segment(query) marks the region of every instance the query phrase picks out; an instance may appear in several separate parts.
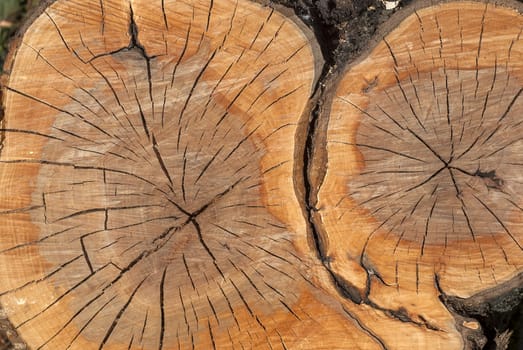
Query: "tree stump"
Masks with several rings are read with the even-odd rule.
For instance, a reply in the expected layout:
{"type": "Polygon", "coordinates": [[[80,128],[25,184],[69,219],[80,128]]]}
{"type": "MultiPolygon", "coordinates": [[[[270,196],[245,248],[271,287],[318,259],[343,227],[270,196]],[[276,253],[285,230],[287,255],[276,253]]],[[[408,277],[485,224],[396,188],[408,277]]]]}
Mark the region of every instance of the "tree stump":
{"type": "MultiPolygon", "coordinates": [[[[512,10],[485,3],[459,2],[416,10],[390,33],[385,36],[365,58],[348,69],[335,89],[332,105],[324,122],[325,146],[318,150],[316,169],[326,169],[317,175],[316,220],[324,256],[329,260],[328,266],[338,282],[352,299],[389,312],[406,321],[437,332],[454,325],[446,306],[441,301],[449,296],[467,298],[494,287],[500,293],[522,287],[523,248],[521,155],[523,151],[522,97],[523,69],[523,17],[512,10]]],[[[480,325],[461,322],[458,327],[476,328],[480,325]]]]}
{"type": "Polygon", "coordinates": [[[482,3],[454,3],[415,9],[360,62],[352,64],[341,76],[322,74],[323,62],[313,34],[287,8],[275,8],[245,0],[55,0],[37,12],[14,45],[5,67],[0,162],[0,265],[0,303],[16,331],[31,349],[337,349],[472,348],[486,343],[480,323],[471,316],[481,303],[522,287],[523,265],[521,215],[521,131],[523,61],[522,16],[512,10],[482,3]]]}

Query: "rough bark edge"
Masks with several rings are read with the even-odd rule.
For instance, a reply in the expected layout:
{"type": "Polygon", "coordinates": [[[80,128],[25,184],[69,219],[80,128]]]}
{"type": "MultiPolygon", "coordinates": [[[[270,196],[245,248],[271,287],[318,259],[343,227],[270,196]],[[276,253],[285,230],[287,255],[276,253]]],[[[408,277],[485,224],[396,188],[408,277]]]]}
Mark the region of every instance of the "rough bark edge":
{"type": "Polygon", "coordinates": [[[517,319],[522,317],[523,307],[523,271],[511,280],[497,286],[491,289],[480,292],[469,298],[462,298],[445,294],[440,289],[440,299],[443,303],[456,318],[456,325],[459,330],[464,329],[463,335],[466,339],[477,345],[481,345],[481,339],[474,335],[463,326],[463,320],[470,318],[477,320],[481,325],[485,339],[484,347],[473,347],[470,349],[491,349],[504,350],[510,347],[514,349],[521,349],[521,334],[522,330],[516,327],[517,319]]]}
{"type": "MultiPolygon", "coordinates": [[[[5,58],[0,77],[0,127],[4,128],[4,100],[3,95],[4,86],[7,84],[13,64],[15,60],[18,50],[21,44],[26,31],[32,24],[45,10],[49,6],[57,0],[41,0],[41,2],[35,7],[31,9],[29,13],[27,13],[22,21],[20,26],[9,40],[7,47],[8,47],[7,54],[5,58]]],[[[5,136],[5,131],[0,131],[0,155],[2,150],[5,136]]]]}
{"type": "MultiPolygon", "coordinates": [[[[26,14],[24,19],[22,20],[21,25],[16,31],[13,36],[9,39],[7,55],[4,62],[3,69],[3,73],[0,79],[0,89],[2,89],[5,84],[10,72],[17,53],[18,49],[21,44],[24,35],[27,30],[32,24],[45,10],[49,6],[57,0],[42,0],[37,6],[33,8],[26,14]]],[[[2,102],[1,109],[3,112],[3,101],[0,94],[0,101],[2,102]]],[[[3,119],[3,113],[0,118],[3,119]]]]}
{"type": "MultiPolygon", "coordinates": [[[[308,166],[308,176],[311,180],[309,198],[311,224],[313,228],[315,242],[319,256],[332,278],[333,283],[341,296],[347,298],[356,303],[360,302],[358,295],[349,286],[340,284],[332,271],[330,271],[328,258],[323,254],[324,244],[321,237],[325,235],[325,229],[317,208],[317,196],[324,180],[328,163],[327,150],[327,136],[331,107],[338,84],[349,70],[367,58],[377,45],[402,22],[416,11],[441,4],[456,2],[463,2],[488,4],[513,10],[523,16],[523,3],[519,0],[413,0],[393,13],[389,19],[380,23],[374,35],[367,43],[366,47],[345,61],[339,60],[323,83],[325,90],[319,99],[316,111],[318,115],[311,150],[311,160],[308,166]]],[[[510,329],[510,326],[521,325],[523,310],[523,272],[512,279],[493,288],[485,290],[468,298],[461,298],[443,293],[437,284],[440,300],[455,318],[456,328],[462,335],[466,350],[482,349],[487,350],[520,350],[523,345],[523,329],[510,329]],[[464,322],[479,322],[479,329],[471,329],[463,326],[464,322]]]]}
{"type": "Polygon", "coordinates": [[[448,3],[463,2],[486,4],[514,10],[523,15],[523,3],[519,0],[414,0],[409,2],[405,6],[401,6],[394,14],[392,14],[388,20],[380,25],[374,36],[368,43],[366,49],[361,51],[358,57],[348,62],[345,67],[342,67],[342,72],[340,72],[340,79],[349,69],[363,61],[382,40],[385,37],[398,27],[399,24],[416,11],[430,7],[448,3]]]}
{"type": "Polygon", "coordinates": [[[300,117],[294,139],[295,150],[294,155],[295,160],[293,174],[294,191],[301,207],[303,217],[306,223],[307,233],[307,241],[310,251],[315,252],[315,256],[319,258],[314,236],[314,227],[311,222],[308,213],[310,207],[307,199],[310,190],[307,172],[309,161],[309,150],[314,132],[314,113],[319,99],[321,98],[323,82],[328,68],[323,55],[322,48],[313,29],[304,21],[302,17],[298,16],[296,8],[287,7],[279,3],[275,3],[270,0],[253,0],[256,2],[269,7],[273,8],[290,20],[299,28],[309,41],[314,59],[314,70],[315,74],[307,105],[303,113],[300,117]]]}
{"type": "MultiPolygon", "coordinates": [[[[332,66],[323,65],[323,59],[317,61],[316,69],[317,73],[309,104],[301,117],[295,140],[303,136],[301,144],[297,142],[295,151],[296,159],[305,159],[294,169],[295,179],[295,188],[298,198],[308,197],[304,203],[300,203],[309,214],[305,213],[313,232],[316,230],[315,218],[316,190],[321,184],[326,168],[326,153],[312,146],[325,145],[326,133],[330,105],[337,83],[348,69],[357,64],[368,55],[386,34],[390,33],[402,21],[416,10],[439,4],[456,1],[450,0],[419,0],[406,6],[395,13],[389,20],[380,22],[378,31],[367,43],[366,50],[355,51],[359,59],[349,55],[349,59],[337,59],[332,66]],[[317,167],[318,161],[322,166],[317,167]]],[[[512,319],[518,316],[517,312],[523,299],[523,282],[521,274],[501,287],[499,286],[466,299],[441,294],[440,298],[455,315],[457,323],[470,317],[481,317],[487,322],[491,321],[495,313],[510,313],[512,319]],[[505,310],[508,305],[509,310],[505,310]]],[[[27,29],[55,0],[45,0],[30,13],[9,44],[9,52],[4,65],[6,69],[0,83],[0,88],[15,59],[18,48],[27,29]]],[[[289,8],[266,1],[255,0],[255,2],[275,8],[298,25],[307,36],[311,42],[315,56],[321,56],[321,51],[313,33],[297,14],[289,8]],[[294,16],[287,16],[288,11],[294,12],[294,16]]],[[[466,0],[470,2],[488,3],[513,9],[523,14],[523,4],[514,0],[466,0]]],[[[487,324],[495,333],[494,345],[499,349],[505,349],[507,331],[499,331],[494,323],[487,324]]],[[[23,349],[18,345],[20,341],[11,325],[11,330],[7,330],[7,336],[16,349],[23,349]]],[[[3,107],[2,94],[0,90],[0,100],[2,104],[0,111],[0,122],[3,122],[3,107]]],[[[313,247],[322,243],[311,237],[309,241],[313,247]]],[[[473,342],[482,348],[483,339],[477,338],[473,342]]],[[[343,296],[347,296],[342,287],[338,286],[343,296]]],[[[3,135],[0,135],[0,151],[3,141],[3,135]]],[[[322,256],[319,250],[319,258],[328,263],[322,256]]],[[[0,331],[5,328],[0,324],[0,331]]]]}
{"type": "MultiPolygon", "coordinates": [[[[49,6],[57,0],[41,0],[40,4],[27,13],[20,26],[9,40],[7,54],[4,63],[2,73],[0,77],[0,128],[4,128],[4,99],[3,89],[7,82],[19,48],[22,42],[24,34],[32,24],[45,10],[49,6]]],[[[27,343],[20,337],[13,325],[9,320],[2,306],[0,304],[0,350],[23,350],[28,349],[27,343]]],[[[0,155],[3,148],[5,136],[5,131],[0,131],[0,155]]]]}
{"type": "MultiPolygon", "coordinates": [[[[315,249],[310,236],[311,226],[307,214],[307,204],[304,200],[307,192],[305,179],[306,169],[305,157],[307,144],[309,140],[312,111],[320,96],[319,87],[324,76],[325,62],[320,45],[313,30],[299,17],[294,9],[268,0],[250,0],[264,7],[272,8],[294,23],[306,38],[311,46],[314,63],[314,75],[309,96],[309,100],[299,120],[294,138],[295,150],[294,155],[296,162],[293,170],[294,190],[296,197],[301,208],[303,217],[306,223],[307,231],[307,241],[311,249],[315,249]]],[[[0,78],[0,128],[4,129],[4,87],[8,82],[17,54],[27,30],[45,11],[48,7],[59,0],[41,0],[41,3],[30,11],[23,20],[21,25],[9,40],[7,53],[0,78]]],[[[0,350],[23,350],[30,349],[26,342],[22,339],[8,318],[0,303],[0,350]]],[[[3,148],[5,136],[5,132],[0,130],[0,155],[3,148]]]]}

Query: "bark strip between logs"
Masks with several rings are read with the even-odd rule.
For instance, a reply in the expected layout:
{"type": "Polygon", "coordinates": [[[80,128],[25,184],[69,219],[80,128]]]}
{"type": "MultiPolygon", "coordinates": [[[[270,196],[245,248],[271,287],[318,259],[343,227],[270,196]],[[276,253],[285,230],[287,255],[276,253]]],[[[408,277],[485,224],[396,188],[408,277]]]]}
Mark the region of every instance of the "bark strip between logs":
{"type": "Polygon", "coordinates": [[[18,48],[5,85],[4,137],[1,161],[2,205],[1,280],[1,302],[13,324],[32,349],[149,349],[249,347],[294,347],[296,329],[305,334],[318,327],[312,314],[318,312],[338,320],[337,325],[311,335],[309,341],[328,333],[333,340],[352,331],[340,316],[340,306],[330,307],[329,296],[311,286],[305,222],[293,183],[296,147],[293,141],[312,90],[317,69],[310,36],[304,34],[294,22],[270,8],[245,1],[175,1],[76,0],[54,2],[29,26],[18,48]]]}
{"type": "MultiPolygon", "coordinates": [[[[313,35],[290,16],[248,0],[56,0],[34,19],[12,52],[3,81],[4,113],[0,159],[0,282],[0,302],[14,326],[31,349],[341,349],[462,348],[464,342],[454,318],[438,298],[442,292],[464,298],[522,276],[519,164],[522,64],[521,16],[512,11],[478,3],[452,4],[421,10],[407,19],[361,63],[350,68],[337,89],[329,116],[322,116],[327,144],[312,144],[317,159],[328,159],[328,163],[303,164],[313,95],[322,64],[313,35]],[[318,200],[311,227],[307,219],[306,184],[318,200]],[[325,169],[325,178],[307,185],[306,167],[325,169]]],[[[463,324],[474,329],[474,319],[463,324]]]]}

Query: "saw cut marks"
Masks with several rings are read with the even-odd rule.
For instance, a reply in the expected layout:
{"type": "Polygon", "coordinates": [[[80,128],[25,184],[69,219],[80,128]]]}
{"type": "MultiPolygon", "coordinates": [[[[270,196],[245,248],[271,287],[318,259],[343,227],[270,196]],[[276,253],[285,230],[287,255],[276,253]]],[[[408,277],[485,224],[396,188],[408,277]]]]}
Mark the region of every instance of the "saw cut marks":
{"type": "Polygon", "coordinates": [[[329,260],[329,269],[356,299],[385,308],[399,311],[406,318],[425,325],[448,324],[445,315],[429,311],[442,307],[437,297],[441,292],[466,297],[512,280],[519,285],[523,266],[522,183],[523,125],[521,117],[523,110],[523,17],[513,10],[476,2],[454,2],[417,10],[381,40],[368,56],[348,68],[334,94],[326,134],[326,171],[318,196],[318,222],[324,254],[329,260]]]}
{"type": "Polygon", "coordinates": [[[1,280],[0,301],[17,331],[32,349],[174,349],[251,348],[284,349],[328,335],[327,348],[340,341],[377,342],[364,334],[354,321],[343,318],[340,304],[315,287],[309,274],[315,253],[307,249],[306,224],[295,189],[295,137],[312,91],[317,68],[311,39],[293,21],[270,8],[246,1],[206,1],[73,0],[53,2],[27,29],[7,68],[0,175],[0,225],[3,230],[0,246],[1,280]],[[311,315],[318,311],[332,322],[319,327],[311,315]]]}

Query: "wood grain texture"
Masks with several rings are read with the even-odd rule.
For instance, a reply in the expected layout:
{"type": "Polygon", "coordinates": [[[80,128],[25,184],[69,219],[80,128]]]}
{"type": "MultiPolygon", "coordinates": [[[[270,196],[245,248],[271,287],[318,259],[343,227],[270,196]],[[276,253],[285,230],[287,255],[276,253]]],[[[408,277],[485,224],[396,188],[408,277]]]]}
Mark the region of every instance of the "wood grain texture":
{"type": "Polygon", "coordinates": [[[54,2],[27,28],[5,80],[3,139],[0,163],[2,239],[0,245],[1,283],[0,300],[14,326],[32,349],[191,349],[256,348],[279,349],[305,347],[310,342],[328,350],[347,342],[375,343],[354,321],[345,319],[341,304],[318,287],[311,272],[318,263],[308,246],[306,224],[295,188],[295,134],[301,124],[318,71],[312,40],[292,21],[273,9],[246,1],[177,1],[76,0],[54,2]]]}
{"type": "Polygon", "coordinates": [[[331,92],[323,90],[330,74],[319,76],[323,64],[315,38],[291,13],[245,0],[52,0],[25,30],[7,62],[2,84],[4,118],[1,127],[0,176],[0,303],[18,333],[31,349],[431,349],[471,349],[471,338],[482,336],[481,324],[475,319],[455,315],[459,302],[471,309],[483,299],[523,285],[521,170],[522,139],[523,19],[516,11],[480,2],[458,2],[417,9],[379,43],[368,56],[348,67],[331,92]],[[317,128],[309,123],[320,110],[317,128]]]}
{"type": "MultiPolygon", "coordinates": [[[[327,122],[325,147],[319,151],[317,168],[325,167],[324,176],[319,178],[315,219],[323,252],[332,273],[352,299],[390,311],[405,320],[423,325],[429,330],[444,330],[454,321],[438,297],[445,294],[466,298],[505,283],[514,288],[522,285],[523,249],[521,156],[523,148],[521,115],[523,111],[523,17],[516,11],[481,2],[451,2],[417,10],[381,40],[369,54],[348,68],[335,90],[327,122]]],[[[384,339],[395,337],[389,333],[384,339]]]]}

